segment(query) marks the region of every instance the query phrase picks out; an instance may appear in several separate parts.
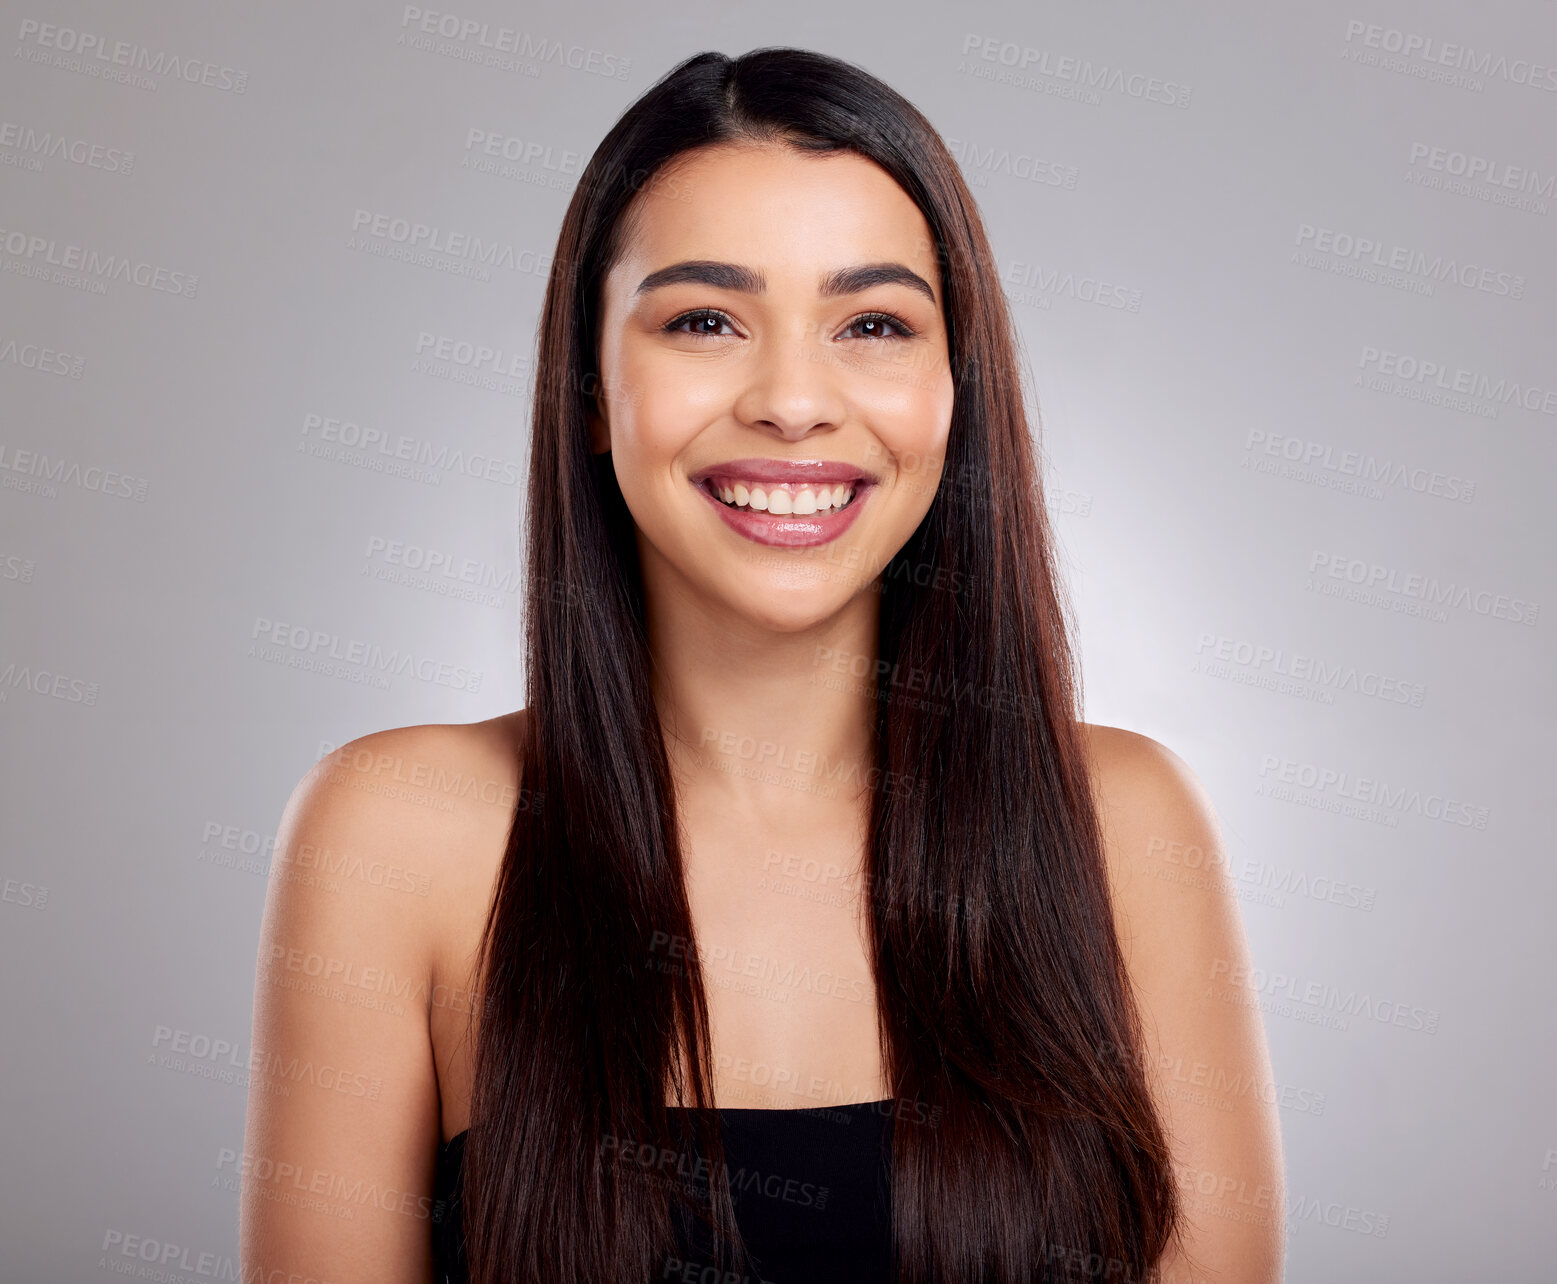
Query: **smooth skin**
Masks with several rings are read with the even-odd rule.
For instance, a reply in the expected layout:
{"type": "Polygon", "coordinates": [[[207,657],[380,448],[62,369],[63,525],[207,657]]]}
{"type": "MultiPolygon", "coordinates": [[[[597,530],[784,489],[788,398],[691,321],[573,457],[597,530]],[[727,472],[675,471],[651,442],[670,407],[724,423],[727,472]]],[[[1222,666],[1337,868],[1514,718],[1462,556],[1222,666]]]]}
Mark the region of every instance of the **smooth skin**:
{"type": "MultiPolygon", "coordinates": [[[[678,785],[689,896],[712,1010],[716,1102],[724,1106],[809,1107],[885,1098],[860,877],[868,811],[868,690],[835,668],[837,657],[874,657],[878,606],[870,581],[910,536],[933,498],[953,406],[941,285],[924,216],[883,170],[856,154],[802,155],[777,145],[710,146],[677,159],[677,184],[646,188],[634,205],[625,255],[605,280],[600,350],[602,394],[590,426],[592,449],[607,450],[638,530],[656,692],[678,785]],[[687,478],[705,465],[752,456],[851,461],[881,478],[853,525],[833,545],[807,550],[765,548],[730,530],[687,478]],[[638,288],[651,273],[682,263],[735,265],[746,273],[638,288]],[[899,278],[831,294],[839,270],[886,263],[909,270],[899,278]]],[[[296,1271],[342,1284],[430,1278],[430,1197],[437,1146],[469,1125],[474,957],[518,792],[520,711],[475,724],[410,726],[366,735],[316,765],[293,791],[280,827],[262,931],[253,1038],[269,1068],[250,1087],[241,1222],[243,1269],[296,1271]]],[[[1117,926],[1148,1031],[1147,1071],[1171,1138],[1186,1205],[1185,1247],[1160,1263],[1173,1284],[1274,1284],[1283,1260],[1282,1155],[1260,1012],[1216,979],[1246,975],[1247,944],[1231,880],[1177,881],[1173,853],[1223,851],[1213,806],[1188,765],[1158,742],[1126,730],[1087,724],[1117,926]],[[1262,1089],[1220,1095],[1189,1086],[1215,1080],[1262,1089]]]]}

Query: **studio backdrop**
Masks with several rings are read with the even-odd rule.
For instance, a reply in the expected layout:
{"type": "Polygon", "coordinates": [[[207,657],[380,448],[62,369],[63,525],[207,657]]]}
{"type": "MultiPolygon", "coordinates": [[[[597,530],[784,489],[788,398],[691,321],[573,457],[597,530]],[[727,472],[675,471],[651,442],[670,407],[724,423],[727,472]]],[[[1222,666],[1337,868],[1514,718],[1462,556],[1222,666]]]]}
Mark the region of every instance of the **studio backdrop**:
{"type": "MultiPolygon", "coordinates": [[[[257,942],[275,831],[290,789],[317,759],[353,737],[395,725],[479,720],[522,705],[520,558],[536,324],[560,219],[586,158],[629,101],[690,53],[795,44],[857,61],[918,104],[949,142],[986,217],[1023,346],[1048,497],[1080,626],[1087,719],[1153,735],[1190,762],[1218,808],[1224,849],[1152,852],[1154,876],[1190,886],[1236,883],[1255,968],[1205,976],[1207,998],[1262,1006],[1276,1078],[1254,1085],[1209,1064],[1171,1067],[1173,1090],[1213,1103],[1256,1091],[1278,1103],[1286,1160],[1290,1281],[1547,1279],[1557,1252],[1552,813],[1554,460],[1557,419],[1557,11],[1549,4],[927,3],[906,6],[569,4],[157,3],[7,1],[0,9],[0,976],[0,1276],[9,1281],[234,1280],[257,942]]],[[[1210,1216],[1269,1217],[1271,1192],[1193,1177],[1190,1207],[1210,1216]]]]}

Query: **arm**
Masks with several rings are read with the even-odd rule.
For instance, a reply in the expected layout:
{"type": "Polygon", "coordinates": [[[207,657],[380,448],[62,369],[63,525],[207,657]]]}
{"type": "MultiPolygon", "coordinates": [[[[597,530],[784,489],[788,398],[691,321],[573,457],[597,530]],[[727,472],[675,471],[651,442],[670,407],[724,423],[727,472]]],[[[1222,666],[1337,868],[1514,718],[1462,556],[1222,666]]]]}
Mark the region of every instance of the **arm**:
{"type": "Polygon", "coordinates": [[[1227,980],[1247,974],[1249,954],[1239,906],[1212,803],[1195,775],[1181,758],[1151,738],[1114,728],[1092,728],[1093,752],[1117,930],[1142,1016],[1148,1081],[1170,1139],[1183,1212],[1181,1238],[1158,1263],[1163,1284],[1279,1284],[1283,1269],[1285,1208],[1281,1143],[1269,1055],[1256,994],[1227,980]]]}
{"type": "MultiPolygon", "coordinates": [[[[388,867],[426,869],[440,848],[438,811],[360,788],[363,779],[344,755],[323,759],[299,782],[284,811],[274,852],[258,954],[252,1038],[253,1056],[241,1181],[240,1250],[244,1278],[315,1278],[338,1284],[424,1284],[430,1276],[430,1195],[440,1125],[439,1098],[428,1024],[431,963],[428,898],[401,890],[373,872],[388,867]]],[[[420,727],[366,736],[344,748],[416,755],[420,727]]]]}

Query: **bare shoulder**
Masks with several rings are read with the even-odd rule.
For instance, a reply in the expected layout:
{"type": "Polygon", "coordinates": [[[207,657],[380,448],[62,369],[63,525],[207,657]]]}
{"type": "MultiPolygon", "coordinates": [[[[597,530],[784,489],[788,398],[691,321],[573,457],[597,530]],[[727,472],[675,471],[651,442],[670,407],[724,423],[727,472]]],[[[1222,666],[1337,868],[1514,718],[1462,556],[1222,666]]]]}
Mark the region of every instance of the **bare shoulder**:
{"type": "Polygon", "coordinates": [[[1118,937],[1138,995],[1150,1001],[1143,1016],[1204,1022],[1208,1010],[1198,997],[1210,983],[1246,960],[1247,946],[1235,884],[1220,874],[1228,866],[1220,826],[1209,795],[1187,761],[1154,738],[1120,728],[1084,724],[1118,937]]]}
{"type": "Polygon", "coordinates": [[[520,746],[526,711],[522,710],[468,724],[426,724],[387,729],[352,740],[317,762],[294,795],[293,804],[319,805],[337,819],[422,860],[422,874],[448,892],[488,873],[492,850],[482,839],[500,830],[505,836],[520,798],[520,746]]]}
{"type": "Polygon", "coordinates": [[[1118,727],[1082,723],[1083,737],[1089,757],[1095,798],[1105,843],[1105,853],[1116,894],[1138,901],[1133,908],[1138,912],[1149,909],[1155,899],[1139,885],[1143,877],[1159,883],[1167,852],[1181,857],[1189,846],[1198,850],[1188,858],[1193,862],[1207,852],[1221,849],[1220,827],[1210,797],[1196,773],[1180,755],[1152,737],[1118,727]]]}
{"type": "Polygon", "coordinates": [[[353,739],[317,761],[296,787],[286,807],[277,845],[297,874],[307,869],[315,878],[272,879],[271,899],[301,915],[313,911],[351,915],[359,932],[389,936],[407,964],[431,975],[440,963],[451,933],[482,911],[521,794],[519,748],[525,710],[477,722],[424,724],[385,729],[353,739]]]}
{"type": "Polygon", "coordinates": [[[522,713],[480,722],[397,727],[358,737],[315,762],[291,792],[278,827],[256,963],[251,1071],[242,1176],[240,1239],[245,1273],[293,1272],[336,1280],[423,1280],[430,1268],[428,1211],[440,1123],[439,1084],[430,1029],[438,966],[452,934],[480,912],[514,814],[518,785],[518,737],[522,713]],[[399,1191],[393,1204],[354,1201],[350,1191],[399,1191]]]}
{"type": "Polygon", "coordinates": [[[1145,1069],[1170,1137],[1184,1210],[1183,1242],[1163,1262],[1163,1280],[1273,1284],[1281,1279],[1284,1236],[1282,1155],[1271,1065],[1257,992],[1249,990],[1250,954],[1231,863],[1211,796],[1184,758],[1149,736],[1115,727],[1083,724],[1118,936],[1142,1019],[1145,1069]]]}
{"type": "Polygon", "coordinates": [[[1101,724],[1081,723],[1081,727],[1103,804],[1114,814],[1144,805],[1191,801],[1190,795],[1202,795],[1192,801],[1204,802],[1203,789],[1189,764],[1170,748],[1149,736],[1122,728],[1101,724]]]}

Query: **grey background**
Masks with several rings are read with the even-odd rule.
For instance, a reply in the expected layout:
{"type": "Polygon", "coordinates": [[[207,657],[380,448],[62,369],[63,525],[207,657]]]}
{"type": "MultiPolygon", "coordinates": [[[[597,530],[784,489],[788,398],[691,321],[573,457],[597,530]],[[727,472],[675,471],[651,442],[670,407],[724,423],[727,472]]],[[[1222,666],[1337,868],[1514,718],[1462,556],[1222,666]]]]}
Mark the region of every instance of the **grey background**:
{"type": "Polygon", "coordinates": [[[519,7],[469,0],[443,14],[521,31],[531,54],[487,65],[479,38],[425,38],[390,4],[99,3],[0,5],[0,714],[6,765],[0,780],[0,1256],[6,1281],[105,1279],[141,1260],[103,1247],[131,1235],[175,1249],[166,1278],[234,1277],[242,1085],[268,840],[290,788],[320,754],[387,725],[481,719],[521,704],[517,558],[532,346],[548,258],[578,168],[629,101],[688,53],[794,43],[857,60],[918,103],[955,148],[986,216],[1030,361],[1055,516],[1082,625],[1088,718],[1152,734],[1190,761],[1218,806],[1257,964],[1281,1106],[1289,1188],[1290,1281],[1546,1278],[1557,1242],[1550,790],[1553,429],[1557,422],[1557,91],[1521,82],[1557,63],[1557,15],[1550,4],[1079,5],[788,5],[519,7]],[[391,239],[353,234],[358,210],[501,241],[521,265],[483,279],[390,258],[391,239]],[[315,652],[257,640],[270,621],[462,668],[459,682],[294,666],[315,652]],[[419,477],[380,470],[385,454],[315,455],[329,419],[432,454],[419,477]],[[190,295],[99,272],[53,274],[72,246],[123,258],[190,295]],[[391,563],[392,543],[441,554],[485,587],[391,563]],[[105,78],[118,64],[58,47],[86,35],[154,69],[105,78]],[[480,169],[470,131],[487,131],[518,158],[480,169]],[[1435,259],[1488,270],[1487,289],[1434,277],[1435,259]],[[1068,58],[1125,74],[1079,95],[1068,58]],[[1357,272],[1400,248],[1404,286],[1357,272]],[[1360,260],[1318,246],[1325,236],[1377,242],[1360,260]],[[170,1059],[173,1041],[221,1050],[170,1059]],[[1152,102],[1135,76],[1173,85],[1152,102]]]}

